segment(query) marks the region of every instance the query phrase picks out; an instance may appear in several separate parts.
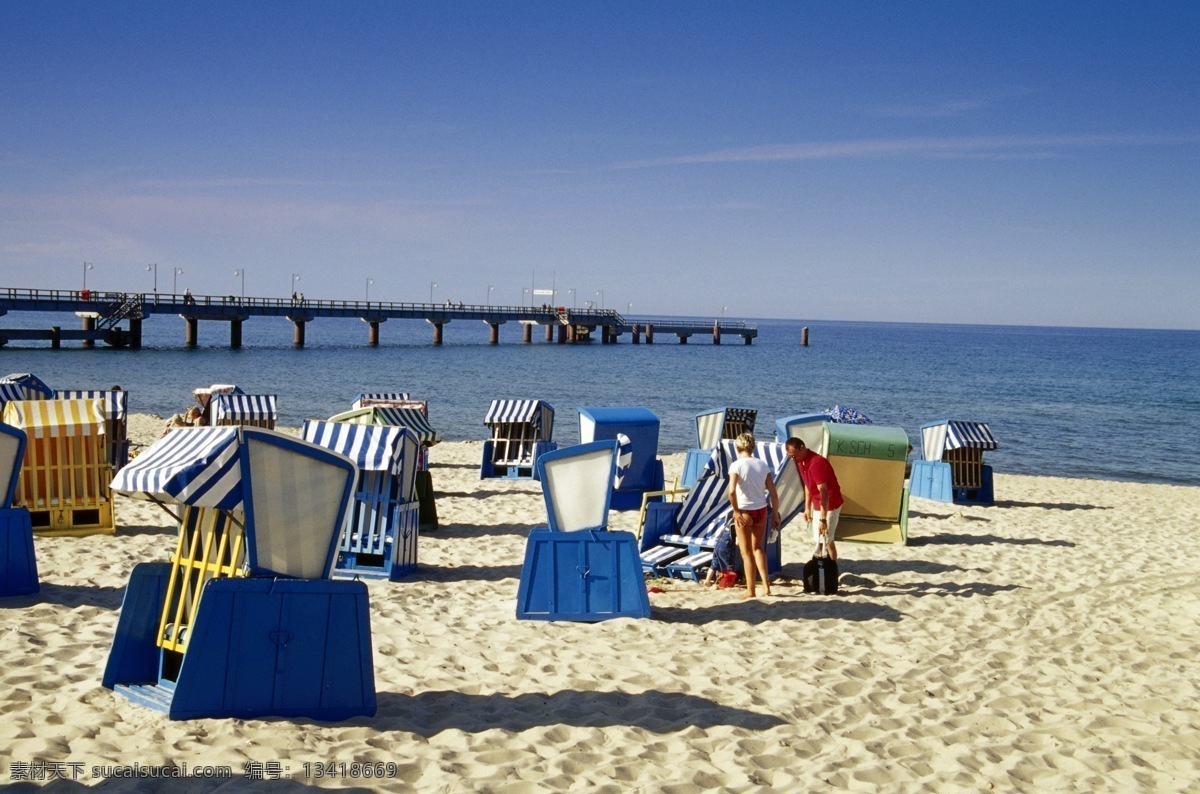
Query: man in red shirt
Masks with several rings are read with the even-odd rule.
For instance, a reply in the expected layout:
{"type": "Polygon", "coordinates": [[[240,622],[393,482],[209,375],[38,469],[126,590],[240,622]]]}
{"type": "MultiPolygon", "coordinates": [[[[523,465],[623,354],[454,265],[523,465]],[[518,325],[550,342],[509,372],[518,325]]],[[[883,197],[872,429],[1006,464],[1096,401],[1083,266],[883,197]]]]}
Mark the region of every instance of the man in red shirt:
{"type": "Polygon", "coordinates": [[[806,497],[804,513],[805,519],[813,528],[814,540],[819,543],[821,534],[827,535],[829,556],[836,561],[835,535],[841,508],[844,502],[834,469],[826,458],[808,449],[802,439],[792,437],[785,442],[788,456],[794,461],[806,491],[806,497]],[[814,511],[817,515],[818,523],[813,524],[814,511]]]}

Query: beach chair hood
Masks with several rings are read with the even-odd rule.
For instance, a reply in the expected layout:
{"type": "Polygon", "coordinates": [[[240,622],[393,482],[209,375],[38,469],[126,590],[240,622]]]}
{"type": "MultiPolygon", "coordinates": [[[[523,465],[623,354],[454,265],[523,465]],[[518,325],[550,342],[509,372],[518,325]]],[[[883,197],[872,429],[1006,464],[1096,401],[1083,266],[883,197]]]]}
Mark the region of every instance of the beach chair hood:
{"type": "Polygon", "coordinates": [[[430,447],[440,442],[440,434],[434,429],[423,411],[417,407],[375,406],[369,406],[342,412],[330,417],[329,422],[345,422],[367,425],[399,426],[409,429],[416,437],[421,446],[430,447]]]}
{"type": "Polygon", "coordinates": [[[111,485],[115,491],[136,498],[244,512],[248,566],[252,574],[312,578],[327,576],[332,564],[337,539],[347,509],[356,471],[353,461],[335,452],[273,431],[242,427],[182,428],[171,431],[119,472],[111,485]]]}
{"type": "Polygon", "coordinates": [[[488,426],[501,423],[529,423],[537,432],[537,438],[541,440],[551,440],[553,430],[554,408],[543,400],[492,400],[484,419],[484,424],[488,426]]]}
{"type": "Polygon", "coordinates": [[[120,390],[56,390],[54,399],[76,399],[101,400],[105,418],[109,420],[121,421],[127,416],[127,392],[120,390]]]}
{"type": "Polygon", "coordinates": [[[726,431],[754,432],[758,412],[752,408],[713,408],[696,415],[697,445],[699,449],[713,449],[721,439],[734,437],[736,433],[732,435],[726,431]]]}
{"type": "Polygon", "coordinates": [[[986,450],[994,450],[998,448],[998,443],[988,424],[984,422],[945,420],[938,422],[930,423],[922,426],[921,433],[923,458],[928,461],[940,461],[946,451],[962,448],[986,450]]]}
{"type": "Polygon", "coordinates": [[[407,427],[357,424],[319,420],[306,420],[302,429],[302,438],[306,441],[335,451],[353,461],[359,470],[371,472],[385,472],[404,479],[401,489],[405,499],[411,499],[416,470],[419,443],[417,437],[407,427]]]}
{"type": "Polygon", "coordinates": [[[211,403],[211,413],[214,424],[225,424],[233,422],[263,420],[277,420],[276,395],[251,395],[242,393],[214,394],[211,403]]]}
{"type": "Polygon", "coordinates": [[[548,523],[551,531],[566,532],[585,530],[600,530],[606,527],[617,457],[618,445],[613,439],[577,445],[546,453],[539,458],[537,465],[547,511],[548,523]]]}
{"type": "Polygon", "coordinates": [[[29,373],[12,373],[0,379],[0,402],[11,400],[26,400],[49,399],[54,398],[54,391],[39,378],[29,373]]]}
{"type": "Polygon", "coordinates": [[[25,400],[9,402],[4,407],[3,422],[22,428],[30,438],[65,438],[103,435],[105,431],[102,405],[99,400],[82,399],[52,400],[25,400]]]}

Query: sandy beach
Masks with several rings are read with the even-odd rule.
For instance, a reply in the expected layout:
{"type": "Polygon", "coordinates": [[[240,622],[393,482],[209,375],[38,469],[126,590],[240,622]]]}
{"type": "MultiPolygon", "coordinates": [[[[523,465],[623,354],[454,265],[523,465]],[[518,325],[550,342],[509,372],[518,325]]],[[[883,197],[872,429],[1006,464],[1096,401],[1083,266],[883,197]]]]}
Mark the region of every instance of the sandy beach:
{"type": "MultiPolygon", "coordinates": [[[[1195,543],[1200,488],[998,474],[994,507],[965,507],[913,499],[907,547],[841,544],[842,595],[805,596],[797,580],[812,548],[795,525],[784,534],[785,575],[770,598],[742,603],[739,591],[710,591],[687,582],[659,582],[651,619],[588,624],[515,620],[515,600],[526,532],[546,519],[538,483],[478,479],[480,442],[439,444],[430,454],[442,528],[419,538],[420,571],[403,582],[370,585],[377,715],[336,724],[280,719],[170,721],[163,714],[131,704],[99,684],[129,572],[138,561],[166,561],[177,533],[166,513],[153,504],[116,497],[116,535],[35,539],[41,593],[0,601],[1,784],[49,782],[55,776],[83,785],[170,791],[326,785],[423,791],[802,791],[828,787],[858,791],[1194,791],[1200,778],[1200,714],[1195,669],[1200,652],[1200,544],[1195,543]],[[125,780],[104,767],[229,765],[233,780],[125,780]],[[383,780],[361,778],[363,764],[395,764],[383,780]]],[[[146,444],[161,434],[163,419],[140,414],[131,420],[131,436],[146,444]]],[[[637,512],[613,513],[612,527],[633,530],[637,512]]],[[[666,458],[668,478],[680,470],[682,454],[666,458]]]]}

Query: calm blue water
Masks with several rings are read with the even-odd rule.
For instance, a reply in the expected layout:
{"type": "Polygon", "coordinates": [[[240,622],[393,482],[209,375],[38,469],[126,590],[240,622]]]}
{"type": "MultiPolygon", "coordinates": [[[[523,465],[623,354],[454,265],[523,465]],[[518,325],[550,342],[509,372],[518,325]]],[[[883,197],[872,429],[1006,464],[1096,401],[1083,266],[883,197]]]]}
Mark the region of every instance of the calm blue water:
{"type": "MultiPolygon", "coordinates": [[[[133,411],[167,415],[191,405],[190,389],[219,382],[234,382],[251,392],[278,393],[281,424],[291,425],[346,409],[356,394],[365,391],[403,391],[430,402],[431,420],[447,440],[484,439],[482,418],[492,398],[542,398],[557,408],[555,439],[563,444],[578,440],[576,408],[583,405],[643,405],[661,419],[660,453],[680,452],[694,443],[694,416],[700,410],[724,405],[757,408],[760,436],[771,436],[776,418],[839,404],[857,407],[881,424],[903,427],[919,449],[919,425],[944,418],[989,421],[1003,448],[987,455],[996,471],[1200,485],[1200,332],[757,320],[760,336],[749,348],[729,336],[720,347],[699,336],[683,347],[660,331],[653,346],[628,344],[578,346],[546,344],[538,328],[532,345],[521,344],[518,324],[503,325],[500,346],[488,346],[486,324],[460,321],[447,325],[443,347],[433,347],[431,326],[419,321],[389,321],[381,326],[381,346],[367,348],[367,326],[359,321],[321,320],[308,324],[306,349],[293,350],[291,323],[259,317],[245,323],[242,350],[228,350],[228,325],[201,322],[199,349],[183,350],[183,320],[155,316],[145,322],[143,350],[81,349],[76,342],[54,351],[45,343],[0,348],[0,373],[33,372],[54,388],[125,387],[133,411]],[[810,327],[810,347],[800,347],[800,329],[810,327]]],[[[12,314],[0,320],[3,327],[79,327],[75,316],[12,314]]]]}

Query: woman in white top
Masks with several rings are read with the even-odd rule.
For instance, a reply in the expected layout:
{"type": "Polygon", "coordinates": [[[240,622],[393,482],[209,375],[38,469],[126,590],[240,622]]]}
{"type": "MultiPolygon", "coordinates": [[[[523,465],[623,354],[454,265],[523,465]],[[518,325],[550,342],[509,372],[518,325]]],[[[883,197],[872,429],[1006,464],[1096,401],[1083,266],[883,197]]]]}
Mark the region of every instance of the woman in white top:
{"type": "Polygon", "coordinates": [[[730,465],[728,497],[733,509],[737,542],[742,559],[747,588],[746,599],[756,597],[756,579],[761,576],[765,594],[771,595],[764,544],[769,513],[778,512],[779,499],[768,465],[762,460],[753,456],[756,444],[754,437],[749,433],[742,433],[734,442],[739,458],[730,465]]]}

